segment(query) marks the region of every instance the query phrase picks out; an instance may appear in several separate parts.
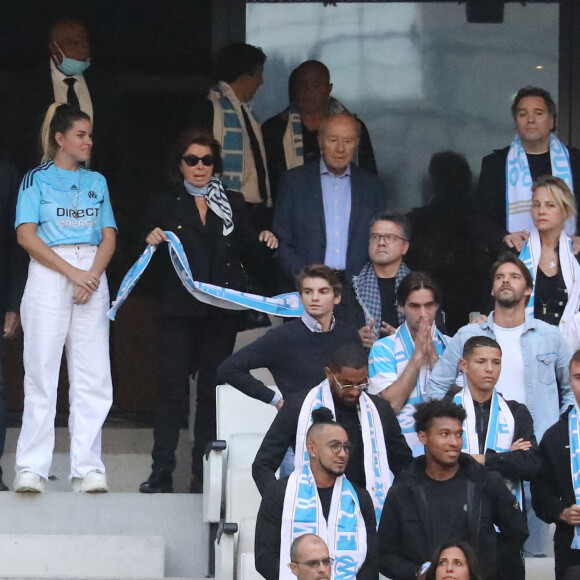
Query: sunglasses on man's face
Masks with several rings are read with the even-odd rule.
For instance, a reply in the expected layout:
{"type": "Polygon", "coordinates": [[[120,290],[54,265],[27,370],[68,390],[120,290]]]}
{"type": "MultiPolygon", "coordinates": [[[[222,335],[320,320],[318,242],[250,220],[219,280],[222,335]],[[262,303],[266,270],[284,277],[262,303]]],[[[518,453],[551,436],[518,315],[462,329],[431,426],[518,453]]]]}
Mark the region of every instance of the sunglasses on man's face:
{"type": "Polygon", "coordinates": [[[186,155],[182,157],[183,162],[190,167],[195,167],[201,161],[204,166],[209,167],[213,165],[215,160],[214,155],[208,154],[201,157],[194,155],[186,155]]]}

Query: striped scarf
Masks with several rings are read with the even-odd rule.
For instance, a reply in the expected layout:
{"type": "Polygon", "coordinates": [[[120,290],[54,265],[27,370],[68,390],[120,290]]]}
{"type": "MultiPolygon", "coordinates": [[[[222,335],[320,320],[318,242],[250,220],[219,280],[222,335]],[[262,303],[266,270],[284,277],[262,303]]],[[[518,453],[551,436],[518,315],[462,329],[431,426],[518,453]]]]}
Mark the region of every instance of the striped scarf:
{"type": "MultiPolygon", "coordinates": [[[[533,227],[533,221],[531,215],[531,190],[532,180],[527,157],[519,136],[516,136],[511,144],[506,161],[506,216],[507,220],[506,229],[511,233],[524,230],[529,232],[533,227]]],[[[552,175],[563,179],[573,192],[573,182],[569,154],[565,145],[552,133],[550,137],[550,152],[552,175]]],[[[570,235],[574,235],[576,227],[575,219],[571,217],[566,222],[566,232],[570,235]]]]}
{"type": "MultiPolygon", "coordinates": [[[[239,101],[234,92],[227,83],[220,81],[217,86],[210,90],[208,97],[214,107],[213,135],[222,145],[223,167],[221,178],[226,188],[241,192],[248,203],[262,203],[259,192],[258,176],[248,135],[244,128],[245,124],[241,108],[245,109],[259,144],[260,152],[265,163],[266,156],[260,126],[254,118],[248,105],[239,101]]],[[[268,208],[272,206],[268,177],[266,173],[267,201],[268,208]]]]}
{"type": "MultiPolygon", "coordinates": [[[[293,103],[286,109],[288,116],[287,126],[282,139],[287,170],[304,165],[304,143],[302,129],[302,122],[300,114],[296,105],[293,103]]],[[[347,108],[335,98],[330,97],[327,105],[326,114],[329,115],[346,113],[344,114],[350,114],[347,108]]],[[[358,165],[358,150],[355,154],[354,163],[358,165]]]]}

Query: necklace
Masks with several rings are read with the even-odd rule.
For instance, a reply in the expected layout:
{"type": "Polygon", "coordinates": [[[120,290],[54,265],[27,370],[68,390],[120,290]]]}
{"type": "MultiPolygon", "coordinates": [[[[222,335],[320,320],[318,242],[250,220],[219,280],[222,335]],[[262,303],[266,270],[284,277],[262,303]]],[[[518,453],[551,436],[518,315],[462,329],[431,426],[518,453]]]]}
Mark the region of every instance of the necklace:
{"type": "Polygon", "coordinates": [[[550,268],[553,269],[555,268],[557,264],[556,263],[555,261],[551,261],[549,264],[550,268]]]}
{"type": "Polygon", "coordinates": [[[81,175],[80,166],[77,170],[78,172],[78,185],[74,184],[67,188],[61,175],[58,166],[54,165],[58,179],[64,192],[65,192],[74,211],[76,216],[78,206],[79,204],[81,188],[81,181],[82,177],[81,175]],[[76,190],[76,199],[70,195],[69,190],[76,190]]]}

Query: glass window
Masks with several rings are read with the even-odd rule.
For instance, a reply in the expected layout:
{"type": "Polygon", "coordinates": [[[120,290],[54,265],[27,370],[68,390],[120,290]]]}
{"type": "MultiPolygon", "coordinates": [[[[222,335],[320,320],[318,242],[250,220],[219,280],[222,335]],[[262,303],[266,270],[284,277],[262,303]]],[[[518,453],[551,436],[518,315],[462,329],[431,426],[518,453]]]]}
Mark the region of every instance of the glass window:
{"type": "Polygon", "coordinates": [[[291,71],[303,60],[314,59],[324,62],[331,70],[332,94],[368,125],[380,174],[393,198],[392,209],[405,210],[424,203],[428,196],[426,175],[430,158],[437,151],[454,150],[466,156],[475,175],[479,173],[481,157],[495,149],[508,146],[515,134],[510,112],[511,99],[520,87],[530,85],[543,86],[557,101],[558,69],[558,4],[506,4],[504,24],[467,24],[464,4],[442,3],[351,3],[325,7],[320,3],[247,3],[247,42],[262,47],[268,56],[264,77],[265,83],[254,100],[254,111],[262,121],[284,109],[288,103],[287,80],[291,71]]]}

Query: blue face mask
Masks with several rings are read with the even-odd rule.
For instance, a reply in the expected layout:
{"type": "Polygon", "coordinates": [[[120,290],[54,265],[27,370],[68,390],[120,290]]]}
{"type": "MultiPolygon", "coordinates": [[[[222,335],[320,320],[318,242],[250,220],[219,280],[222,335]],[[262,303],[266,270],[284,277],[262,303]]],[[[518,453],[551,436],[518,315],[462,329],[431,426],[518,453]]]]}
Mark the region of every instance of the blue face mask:
{"type": "Polygon", "coordinates": [[[55,41],[54,44],[62,55],[62,62],[56,66],[62,73],[68,76],[81,76],[87,70],[90,65],[90,57],[85,61],[81,61],[70,58],[65,55],[55,41]]]}

